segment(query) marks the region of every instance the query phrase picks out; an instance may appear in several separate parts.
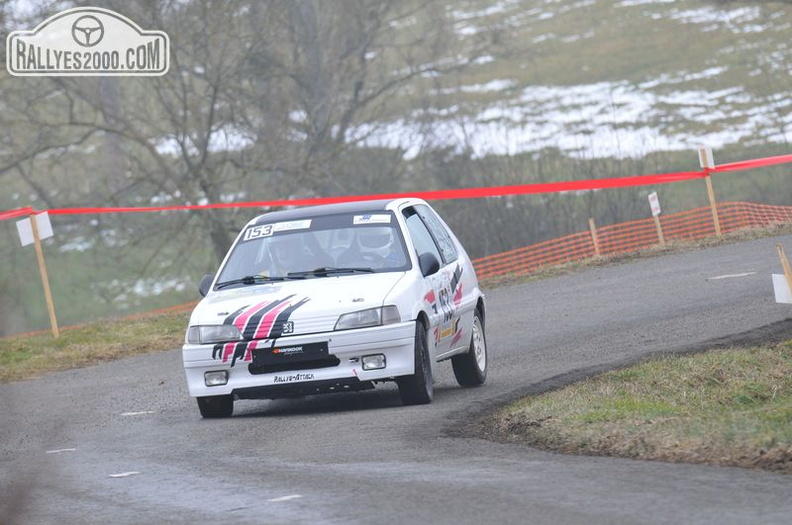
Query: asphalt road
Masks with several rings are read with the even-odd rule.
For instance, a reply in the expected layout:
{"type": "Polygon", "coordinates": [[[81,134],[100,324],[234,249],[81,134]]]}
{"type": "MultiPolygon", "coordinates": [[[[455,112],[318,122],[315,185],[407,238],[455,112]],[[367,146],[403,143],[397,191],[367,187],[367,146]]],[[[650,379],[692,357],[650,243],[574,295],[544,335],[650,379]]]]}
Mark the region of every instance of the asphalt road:
{"type": "Polygon", "coordinates": [[[560,455],[460,435],[460,428],[482,411],[521,394],[559,384],[654,353],[675,352],[764,337],[792,337],[792,306],[774,304],[770,273],[781,273],[774,245],[780,240],[792,253],[792,237],[785,236],[623,264],[489,292],[487,329],[490,357],[489,379],[483,387],[469,390],[457,387],[448,363],[441,366],[433,405],[403,408],[395,387],[379,387],[374,391],[286,400],[237,402],[233,419],[201,420],[195,401],[188,397],[178,351],[128,359],[91,368],[55,374],[44,379],[1,385],[0,523],[530,523],[534,524],[699,523],[792,523],[792,476],[740,469],[560,455]]]}

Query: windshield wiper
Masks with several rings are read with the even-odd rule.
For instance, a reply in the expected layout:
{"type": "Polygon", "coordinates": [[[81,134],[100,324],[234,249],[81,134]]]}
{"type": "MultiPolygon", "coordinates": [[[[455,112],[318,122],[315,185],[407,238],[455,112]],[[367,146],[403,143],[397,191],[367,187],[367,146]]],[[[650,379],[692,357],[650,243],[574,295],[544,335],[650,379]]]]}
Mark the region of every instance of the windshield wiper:
{"type": "Polygon", "coordinates": [[[218,290],[225,287],[238,284],[250,285],[281,281],[285,280],[289,277],[270,277],[259,275],[252,275],[240,278],[222,282],[218,284],[214,287],[218,290]]]}
{"type": "Polygon", "coordinates": [[[288,272],[288,277],[320,276],[325,276],[333,274],[346,273],[374,273],[373,269],[369,267],[343,267],[339,268],[333,267],[320,267],[310,271],[292,272],[288,272]]]}
{"type": "Polygon", "coordinates": [[[363,267],[347,267],[343,268],[327,267],[321,267],[310,271],[290,272],[285,276],[278,276],[270,277],[259,275],[252,275],[219,283],[214,288],[218,290],[225,287],[239,284],[248,285],[252,285],[296,279],[304,279],[309,276],[324,276],[341,273],[373,273],[374,269],[363,267]]]}

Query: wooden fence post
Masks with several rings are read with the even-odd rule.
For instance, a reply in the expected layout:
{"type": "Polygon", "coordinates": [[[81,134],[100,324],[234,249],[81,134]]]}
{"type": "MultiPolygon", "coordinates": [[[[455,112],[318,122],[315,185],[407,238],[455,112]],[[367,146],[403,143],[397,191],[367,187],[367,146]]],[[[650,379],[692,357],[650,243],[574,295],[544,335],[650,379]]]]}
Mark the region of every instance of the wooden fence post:
{"type": "Polygon", "coordinates": [[[593,218],[589,218],[589,223],[595,255],[600,256],[601,254],[600,249],[595,222],[593,218]]]}
{"type": "Polygon", "coordinates": [[[714,161],[711,149],[703,146],[699,148],[699,155],[700,165],[705,174],[705,180],[712,213],[715,232],[718,237],[722,237],[722,233],[720,224],[714,192],[710,174],[715,167],[714,161]]]}
{"type": "Polygon", "coordinates": [[[708,195],[712,212],[714,228],[715,228],[715,232],[718,237],[722,237],[722,233],[719,219],[715,197],[710,174],[709,175],[709,170],[705,169],[706,176],[705,179],[707,187],[708,195]]]}
{"type": "Polygon", "coordinates": [[[35,248],[46,300],[51,326],[53,337],[57,339],[59,336],[59,329],[55,312],[47,273],[43,255],[43,251],[35,213],[31,213],[30,218],[35,248]]]}
{"type": "Polygon", "coordinates": [[[659,242],[661,246],[665,246],[665,242],[663,233],[660,221],[659,215],[655,215],[653,216],[657,231],[659,242]]]}

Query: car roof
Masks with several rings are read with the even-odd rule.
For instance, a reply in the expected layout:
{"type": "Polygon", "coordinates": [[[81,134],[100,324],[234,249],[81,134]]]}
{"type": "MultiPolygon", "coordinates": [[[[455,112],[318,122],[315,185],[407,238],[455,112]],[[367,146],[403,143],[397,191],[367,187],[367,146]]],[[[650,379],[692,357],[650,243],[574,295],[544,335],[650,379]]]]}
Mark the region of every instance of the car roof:
{"type": "Polygon", "coordinates": [[[349,213],[357,213],[383,211],[394,209],[398,205],[402,203],[410,203],[414,204],[425,203],[422,200],[413,198],[402,198],[398,199],[391,199],[369,200],[313,206],[303,207],[266,213],[259,216],[252,220],[250,224],[260,224],[276,222],[297,220],[312,217],[349,213]]]}

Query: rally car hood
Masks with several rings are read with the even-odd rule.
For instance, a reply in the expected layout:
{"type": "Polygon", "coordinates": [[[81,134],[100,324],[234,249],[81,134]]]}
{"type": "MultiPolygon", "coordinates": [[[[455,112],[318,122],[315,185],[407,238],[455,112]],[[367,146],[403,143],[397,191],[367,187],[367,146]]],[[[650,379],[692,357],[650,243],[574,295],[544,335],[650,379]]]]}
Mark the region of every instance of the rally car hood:
{"type": "Polygon", "coordinates": [[[331,331],[341,314],[381,306],[386,296],[404,275],[404,271],[386,273],[324,277],[301,280],[268,283],[212,292],[200,302],[193,312],[189,325],[204,325],[233,324],[239,328],[245,339],[263,339],[291,335],[297,335],[331,331]]]}

